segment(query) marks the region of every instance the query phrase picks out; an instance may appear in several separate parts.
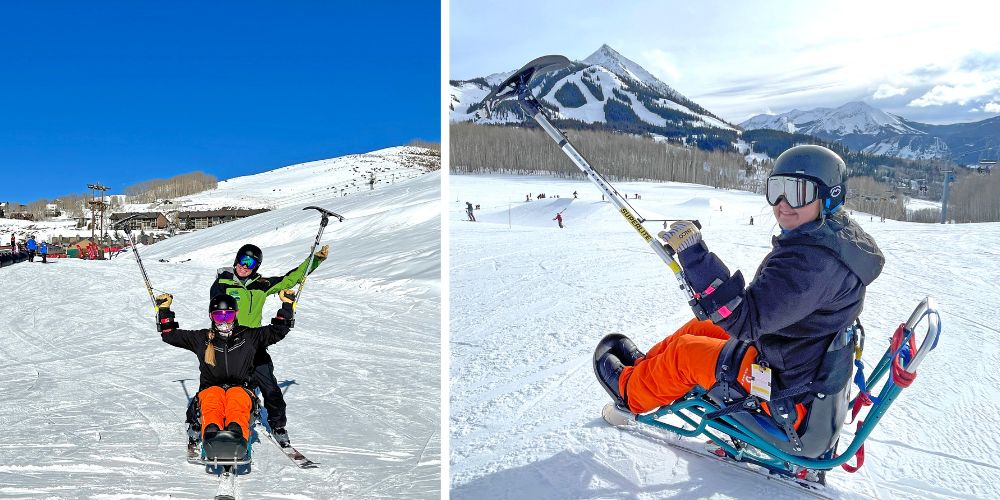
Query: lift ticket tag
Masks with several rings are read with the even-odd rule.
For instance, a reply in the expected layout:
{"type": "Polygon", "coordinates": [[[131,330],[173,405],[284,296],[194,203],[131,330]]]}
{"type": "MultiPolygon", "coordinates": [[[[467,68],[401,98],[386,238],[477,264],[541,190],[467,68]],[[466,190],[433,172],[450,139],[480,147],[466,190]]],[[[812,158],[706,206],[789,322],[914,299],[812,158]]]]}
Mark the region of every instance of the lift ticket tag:
{"type": "Polygon", "coordinates": [[[752,364],[752,378],[751,382],[750,393],[767,401],[770,401],[771,391],[771,368],[755,364],[752,364]]]}

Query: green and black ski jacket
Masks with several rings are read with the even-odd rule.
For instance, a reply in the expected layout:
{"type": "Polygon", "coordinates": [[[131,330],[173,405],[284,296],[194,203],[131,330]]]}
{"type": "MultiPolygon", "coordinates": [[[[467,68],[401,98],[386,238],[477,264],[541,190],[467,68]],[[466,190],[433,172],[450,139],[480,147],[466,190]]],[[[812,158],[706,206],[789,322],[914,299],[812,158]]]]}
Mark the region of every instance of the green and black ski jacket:
{"type": "MultiPolygon", "coordinates": [[[[232,267],[220,268],[215,281],[211,287],[210,297],[224,293],[237,299],[238,307],[237,321],[239,325],[252,328],[260,327],[263,308],[268,296],[275,294],[285,289],[290,289],[297,285],[306,275],[305,270],[308,263],[308,258],[296,268],[282,276],[265,278],[256,273],[242,280],[236,276],[232,267]]],[[[314,259],[309,274],[323,262],[319,259],[314,259]]]]}

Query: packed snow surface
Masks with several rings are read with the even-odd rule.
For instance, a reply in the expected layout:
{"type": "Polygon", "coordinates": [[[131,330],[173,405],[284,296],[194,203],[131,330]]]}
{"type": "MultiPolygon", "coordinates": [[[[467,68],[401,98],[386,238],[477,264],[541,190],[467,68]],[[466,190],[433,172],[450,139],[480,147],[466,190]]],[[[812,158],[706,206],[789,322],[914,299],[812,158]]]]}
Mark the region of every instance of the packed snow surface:
{"type": "MultiPolygon", "coordinates": [[[[269,349],[288,405],[288,429],[293,445],[321,466],[315,469],[300,470],[267,440],[255,443],[252,472],[239,478],[240,498],[438,498],[440,490],[440,172],[432,172],[343,196],[338,191],[322,189],[351,175],[316,165],[306,180],[298,168],[269,173],[276,186],[290,186],[309,179],[316,194],[297,200],[274,198],[277,210],[140,247],[140,255],[155,289],[174,294],[174,310],[182,328],[207,328],[209,289],[218,268],[231,264],[236,250],[247,241],[264,249],[263,275],[282,275],[305,260],[319,227],[320,213],[302,208],[315,204],[346,216],[345,222],[330,221],[322,240],[330,246],[330,257],[310,276],[298,304],[296,325],[287,338],[269,349]]],[[[4,294],[0,302],[0,421],[4,430],[0,451],[0,496],[59,498],[209,498],[215,493],[219,479],[186,462],[185,406],[198,387],[198,366],[193,353],[164,344],[155,330],[152,307],[133,256],[123,254],[109,261],[56,260],[47,265],[24,263],[0,269],[4,294]]],[[[279,307],[274,297],[264,307],[265,322],[279,307]]],[[[245,195],[260,193],[261,184],[247,180],[245,195]]],[[[339,162],[347,170],[365,163],[339,162]]]]}
{"type": "MultiPolygon", "coordinates": [[[[692,317],[673,275],[646,244],[589,182],[554,177],[450,176],[450,431],[451,497],[455,499],[504,498],[801,498],[805,491],[665,446],[666,441],[695,450],[704,450],[703,440],[609,427],[601,418],[601,408],[609,399],[593,377],[591,356],[598,339],[610,332],[624,332],[646,350],[692,317]],[[465,201],[481,205],[477,223],[463,222],[465,201]],[[559,229],[552,217],[561,210],[567,228],[559,229]],[[550,198],[533,199],[541,191],[550,198]]],[[[876,239],[887,260],[883,273],[869,289],[862,319],[868,333],[864,357],[868,374],[886,349],[893,330],[927,294],[937,300],[944,328],[939,345],[924,361],[911,388],[905,389],[866,443],[866,464],[853,475],[838,468],[828,474],[825,494],[838,498],[1000,498],[1000,346],[1000,287],[996,263],[1000,258],[1000,224],[938,225],[872,220],[868,214],[854,213],[855,219],[876,239]]],[[[621,192],[640,193],[642,200],[628,200],[644,217],[695,218],[702,222],[705,241],[731,268],[752,276],[778,230],[761,195],[686,184],[625,182],[614,185],[621,192]]],[[[843,442],[852,439],[853,424],[844,427],[843,442]]],[[[660,223],[646,223],[653,234],[660,223]]]]}

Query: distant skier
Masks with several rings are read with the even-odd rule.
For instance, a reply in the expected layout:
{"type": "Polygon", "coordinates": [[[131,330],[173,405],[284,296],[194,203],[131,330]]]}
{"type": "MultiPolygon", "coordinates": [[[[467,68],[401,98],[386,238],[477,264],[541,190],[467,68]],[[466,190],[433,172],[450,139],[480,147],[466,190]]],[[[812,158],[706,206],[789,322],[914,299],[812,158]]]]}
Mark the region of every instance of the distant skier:
{"type": "Polygon", "coordinates": [[[28,261],[33,263],[34,258],[37,248],[37,244],[35,240],[33,235],[30,235],[26,243],[26,248],[28,252],[28,261]]]}
{"type": "Polygon", "coordinates": [[[43,241],[39,247],[39,252],[42,257],[42,263],[47,263],[46,257],[47,258],[48,249],[47,242],[43,241]]]}
{"type": "Polygon", "coordinates": [[[466,205],[468,220],[471,221],[475,222],[477,220],[476,219],[473,212],[473,206],[471,202],[467,202],[466,205]]]}
{"type": "Polygon", "coordinates": [[[223,432],[228,433],[229,437],[241,440],[242,450],[245,454],[250,434],[250,415],[252,404],[255,371],[254,362],[257,354],[285,337],[292,326],[294,291],[282,290],[278,293],[283,304],[269,326],[251,328],[237,323],[239,308],[236,298],[223,294],[215,295],[209,303],[210,328],[195,330],[181,330],[174,320],[175,316],[171,310],[172,296],[164,294],[157,297],[158,315],[158,329],[164,342],[194,352],[198,358],[200,373],[199,391],[191,404],[197,402],[201,416],[201,432],[199,438],[208,443],[223,432]]]}
{"type": "Polygon", "coordinates": [[[556,214],[555,218],[553,220],[557,221],[559,228],[563,228],[563,218],[561,212],[556,214]]]}
{"type": "Polygon", "coordinates": [[[526,195],[526,202],[530,202],[530,193],[526,195]]]}
{"type": "MultiPolygon", "coordinates": [[[[209,295],[213,297],[224,294],[235,298],[239,306],[237,320],[240,326],[254,328],[261,326],[262,313],[267,297],[297,285],[306,275],[307,258],[296,268],[281,276],[264,278],[258,274],[262,261],[262,251],[256,245],[246,244],[240,248],[234,260],[233,266],[219,269],[209,295]]],[[[274,364],[265,347],[257,351],[253,361],[255,373],[251,387],[258,387],[261,391],[273,436],[284,446],[290,445],[287,429],[286,404],[274,373],[274,364]]],[[[200,429],[196,426],[194,407],[190,406],[187,413],[189,437],[196,440],[200,429]]],[[[309,274],[316,269],[328,256],[329,246],[324,245],[315,255],[309,274]]]]}
{"type": "Polygon", "coordinates": [[[10,240],[11,253],[15,253],[16,251],[16,239],[15,234],[12,233],[10,240]]]}
{"type": "Polygon", "coordinates": [[[749,225],[753,226],[754,224],[754,219],[752,215],[749,220],[749,225]]]}
{"type": "MultiPolygon", "coordinates": [[[[821,146],[796,146],[779,155],[766,183],[766,198],[782,231],[748,287],[740,272],[733,274],[706,246],[697,227],[690,221],[675,222],[662,236],[676,253],[692,290],[712,290],[696,297],[696,314],[710,320],[693,319],[644,354],[626,337],[616,333],[603,338],[594,354],[598,378],[617,406],[637,415],[676,401],[697,385],[710,389],[722,382],[746,395],[751,371],[766,370],[751,364],[767,365],[774,374],[772,391],[785,391],[786,397],[770,399],[772,407],[785,403],[781,424],[794,429],[802,420],[816,394],[809,391],[811,383],[822,390],[821,377],[840,369],[847,373],[853,358],[853,343],[840,348],[834,365],[821,366],[820,360],[828,359],[828,349],[855,321],[863,308],[866,289],[882,271],[884,258],[873,239],[845,214],[846,167],[839,155],[821,146]],[[722,364],[739,368],[727,371],[725,380],[716,380],[716,368],[722,364]],[[725,351],[733,357],[719,359],[725,351]]],[[[827,425],[842,425],[836,418],[827,425]]]]}
{"type": "Polygon", "coordinates": [[[574,199],[578,199],[578,192],[576,191],[574,191],[573,194],[574,199]]]}

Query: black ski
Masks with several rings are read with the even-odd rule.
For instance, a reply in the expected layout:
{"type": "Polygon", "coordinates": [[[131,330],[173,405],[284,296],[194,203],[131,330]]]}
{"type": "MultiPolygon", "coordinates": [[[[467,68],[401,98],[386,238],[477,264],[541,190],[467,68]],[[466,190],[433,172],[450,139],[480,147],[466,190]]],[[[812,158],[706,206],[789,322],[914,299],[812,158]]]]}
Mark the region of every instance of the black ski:
{"type": "Polygon", "coordinates": [[[264,425],[258,424],[258,433],[265,435],[270,442],[271,442],[287,457],[300,468],[306,469],[311,468],[317,468],[319,464],[310,460],[292,446],[282,447],[280,443],[275,439],[271,433],[264,425]]]}

